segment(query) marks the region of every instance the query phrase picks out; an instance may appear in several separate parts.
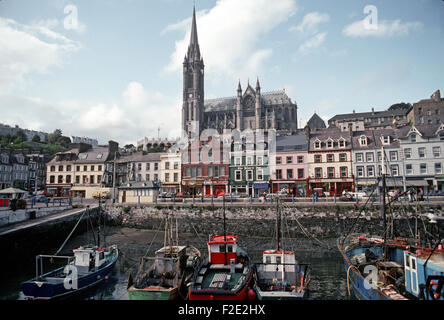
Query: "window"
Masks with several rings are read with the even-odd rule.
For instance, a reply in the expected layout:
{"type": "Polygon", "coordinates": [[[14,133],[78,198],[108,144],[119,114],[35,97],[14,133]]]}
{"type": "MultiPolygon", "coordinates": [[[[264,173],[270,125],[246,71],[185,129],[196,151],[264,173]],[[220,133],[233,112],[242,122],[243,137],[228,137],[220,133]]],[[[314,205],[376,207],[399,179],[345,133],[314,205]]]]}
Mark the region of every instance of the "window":
{"type": "Polygon", "coordinates": [[[327,157],[327,162],[334,162],[334,154],[328,154],[327,157]]]}
{"type": "Polygon", "coordinates": [[[340,170],[341,174],[341,178],[344,178],[348,176],[347,171],[347,167],[341,167],[340,170]]]}
{"type": "Polygon", "coordinates": [[[303,156],[299,156],[297,157],[297,161],[299,164],[303,163],[304,159],[304,157],[303,156]]]}
{"type": "Polygon", "coordinates": [[[235,165],[239,165],[237,166],[241,165],[241,157],[236,157],[235,160],[235,165]]]}
{"type": "Polygon", "coordinates": [[[51,172],[55,172],[55,166],[51,166],[50,169],[51,172]]]}
{"type": "Polygon", "coordinates": [[[257,165],[261,165],[259,166],[263,165],[263,157],[261,156],[257,156],[256,161],[257,161],[257,165]]]}
{"type": "Polygon", "coordinates": [[[76,166],[76,171],[80,171],[80,166],[76,166]]]}
{"type": "Polygon", "coordinates": [[[58,171],[61,172],[63,171],[63,166],[59,166],[58,171]]]}
{"type": "Polygon", "coordinates": [[[76,184],[80,184],[80,176],[76,176],[75,182],[76,184]]]}
{"type": "Polygon", "coordinates": [[[286,163],[288,164],[292,164],[293,162],[293,157],[289,156],[291,157],[287,157],[286,159],[286,163]]]}
{"type": "Polygon", "coordinates": [[[390,136],[383,136],[383,137],[382,141],[384,145],[389,145],[390,143],[390,136]]]}
{"type": "Polygon", "coordinates": [[[58,177],[58,183],[63,183],[63,177],[64,176],[60,175],[58,177]]]}
{"type": "Polygon", "coordinates": [[[160,180],[158,178],[158,174],[154,174],[154,180],[156,181],[160,180]]]}
{"type": "MultiPolygon", "coordinates": [[[[202,167],[197,167],[197,177],[202,177],[202,167]]],[[[158,180],[158,178],[155,179],[158,180]]]]}
{"type": "Polygon", "coordinates": [[[174,168],[173,166],[174,170],[178,170],[179,168],[179,163],[178,162],[174,162],[174,168]]]}
{"type": "Polygon", "coordinates": [[[333,141],[332,140],[328,140],[327,143],[327,148],[333,148],[333,141]]]}
{"type": "Polygon", "coordinates": [[[304,169],[298,169],[298,179],[304,179],[304,169]]]}
{"type": "Polygon", "coordinates": [[[372,153],[366,153],[366,162],[374,162],[374,154],[372,153]]]}
{"type": "Polygon", "coordinates": [[[67,175],[66,178],[66,183],[71,183],[71,175],[67,175]]]}
{"type": "Polygon", "coordinates": [[[317,163],[321,163],[322,161],[322,156],[320,155],[315,155],[314,158],[314,162],[317,163]]]}
{"type": "Polygon", "coordinates": [[[86,164],[83,168],[83,171],[87,171],[87,167],[86,164]]]}
{"type": "Polygon", "coordinates": [[[364,167],[360,166],[358,166],[357,169],[357,173],[358,177],[363,177],[364,175],[364,167]]]}
{"type": "Polygon", "coordinates": [[[141,171],[142,169],[142,163],[138,163],[138,170],[141,171]]]}
{"type": "Polygon", "coordinates": [[[344,154],[340,154],[339,157],[340,162],[344,162],[347,161],[347,158],[346,154],[342,153],[344,154]]]}
{"type": "Polygon", "coordinates": [[[102,176],[98,175],[97,178],[97,184],[100,184],[102,180],[102,176]]]}
{"type": "Polygon", "coordinates": [[[71,171],[71,165],[67,165],[67,166],[66,170],[69,171],[71,171]]]}
{"type": "Polygon", "coordinates": [[[327,169],[327,174],[328,178],[334,178],[335,176],[334,168],[330,167],[327,169]]]}
{"type": "Polygon", "coordinates": [[[341,148],[345,148],[346,144],[345,145],[345,140],[344,139],[340,139],[339,142],[339,147],[341,148]]]}
{"type": "Polygon", "coordinates": [[[416,134],[412,134],[410,137],[410,141],[413,143],[416,142],[416,134]]]}
{"type": "Polygon", "coordinates": [[[169,170],[170,166],[170,163],[169,162],[165,162],[165,170],[169,170]]]}
{"type": "Polygon", "coordinates": [[[154,171],[157,171],[159,166],[159,164],[158,163],[154,163],[154,171]]]}
{"type": "Polygon", "coordinates": [[[421,163],[420,166],[420,174],[427,174],[427,164],[423,163],[421,163]]]}
{"type": "Polygon", "coordinates": [[[440,157],[440,147],[433,147],[433,156],[436,158],[440,157]]]}
{"type": "Polygon", "coordinates": [[[55,183],[55,176],[50,176],[50,182],[51,184],[55,183]]]}
{"type": "Polygon", "coordinates": [[[259,169],[261,170],[257,170],[257,180],[263,180],[264,176],[263,178],[263,170],[259,169]]]}
{"type": "Polygon", "coordinates": [[[176,171],[174,174],[174,182],[178,182],[178,174],[176,171]]]}
{"type": "Polygon", "coordinates": [[[146,174],[146,181],[150,181],[150,174],[146,174]]]}
{"type": "Polygon", "coordinates": [[[356,153],[356,162],[363,162],[363,154],[361,153],[356,153]]]}
{"type": "Polygon", "coordinates": [[[287,179],[293,179],[293,169],[287,169],[287,179]]]}
{"type": "Polygon", "coordinates": [[[439,137],[440,141],[444,141],[444,132],[441,132],[439,135],[439,137]]]}
{"type": "Polygon", "coordinates": [[[315,178],[318,179],[322,178],[322,168],[315,168],[315,178]]]}
{"type": "Polygon", "coordinates": [[[321,142],[319,141],[315,141],[314,144],[314,148],[316,149],[320,149],[321,147],[321,142]]]}
{"type": "Polygon", "coordinates": [[[425,158],[425,148],[418,148],[418,152],[419,158],[425,158]]]}
{"type": "Polygon", "coordinates": [[[367,137],[363,136],[360,138],[360,145],[362,146],[366,146],[367,144],[367,137]]]}
{"type": "Polygon", "coordinates": [[[170,182],[170,174],[169,173],[165,173],[165,182],[170,182]]]}
{"type": "Polygon", "coordinates": [[[404,155],[405,159],[411,159],[411,150],[410,148],[406,148],[405,150],[404,148],[404,155]]]}
{"type": "Polygon", "coordinates": [[[442,172],[442,167],[441,163],[435,163],[435,174],[441,174],[442,172]]]}
{"type": "Polygon", "coordinates": [[[406,174],[409,175],[413,174],[413,169],[412,164],[406,164],[406,174]]]}
{"type": "Polygon", "coordinates": [[[253,165],[253,157],[250,156],[246,158],[247,162],[246,160],[246,165],[249,166],[253,165]]]}
{"type": "Polygon", "coordinates": [[[276,157],[276,164],[281,164],[282,162],[282,161],[281,157],[276,157]]]}
{"type": "Polygon", "coordinates": [[[398,152],[396,151],[390,151],[389,156],[390,154],[390,161],[397,161],[398,159],[398,152]]]}
{"type": "Polygon", "coordinates": [[[90,184],[94,184],[95,179],[93,175],[91,175],[90,178],[90,184]]]}
{"type": "Polygon", "coordinates": [[[283,170],[279,169],[277,170],[276,171],[276,179],[281,180],[282,178],[282,171],[283,170]]]}
{"type": "Polygon", "coordinates": [[[242,172],[240,170],[236,170],[238,171],[235,171],[235,180],[237,181],[241,181],[242,179],[242,172]]]}
{"type": "Polygon", "coordinates": [[[146,170],[149,171],[150,169],[150,163],[146,163],[146,170]]]}
{"type": "Polygon", "coordinates": [[[399,166],[397,165],[391,165],[390,167],[392,177],[393,176],[399,176],[399,166]]]}
{"type": "Polygon", "coordinates": [[[374,175],[374,166],[368,166],[367,169],[367,176],[369,177],[373,177],[374,175]]]}

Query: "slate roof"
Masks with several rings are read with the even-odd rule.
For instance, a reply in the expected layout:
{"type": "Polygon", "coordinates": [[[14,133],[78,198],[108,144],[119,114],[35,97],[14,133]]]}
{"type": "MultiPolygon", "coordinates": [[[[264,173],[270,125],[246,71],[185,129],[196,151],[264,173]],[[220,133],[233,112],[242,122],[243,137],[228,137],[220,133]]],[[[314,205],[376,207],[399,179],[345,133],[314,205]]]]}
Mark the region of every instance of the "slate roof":
{"type": "Polygon", "coordinates": [[[118,162],[116,163],[136,162],[160,162],[161,160],[161,155],[163,155],[166,153],[150,153],[144,154],[141,152],[137,153],[135,153],[131,155],[122,157],[116,161],[118,162]]]}
{"type": "Polygon", "coordinates": [[[432,125],[424,124],[420,124],[422,125],[409,126],[405,126],[398,129],[397,132],[398,137],[402,139],[407,137],[408,134],[410,130],[414,127],[419,131],[424,138],[428,138],[435,137],[435,135],[437,131],[441,125],[437,124],[432,125]]]}
{"type": "Polygon", "coordinates": [[[310,141],[309,150],[319,151],[330,150],[345,150],[351,148],[351,137],[349,131],[341,131],[334,127],[330,128],[324,129],[310,133],[310,141]],[[346,142],[345,148],[339,148],[338,142],[342,137],[346,142]],[[333,148],[326,148],[326,144],[328,139],[332,139],[334,142],[333,148]],[[321,142],[321,149],[314,149],[314,142],[318,140],[322,141],[321,142]]]}
{"type": "Polygon", "coordinates": [[[357,131],[353,133],[352,142],[352,147],[354,150],[377,149],[381,148],[382,146],[381,136],[390,136],[390,145],[383,145],[386,147],[399,147],[399,140],[398,142],[396,131],[392,129],[376,129],[378,130],[373,130],[357,131]],[[360,143],[360,139],[363,135],[367,137],[367,145],[363,146],[360,143]]]}
{"type": "Polygon", "coordinates": [[[346,120],[356,119],[377,118],[390,116],[389,117],[403,116],[407,115],[407,114],[409,110],[407,109],[399,108],[401,109],[395,109],[383,111],[368,112],[358,113],[352,113],[336,115],[328,121],[329,123],[333,121],[346,120]]]}
{"type": "Polygon", "coordinates": [[[276,139],[276,151],[278,152],[289,151],[307,151],[308,149],[308,144],[307,139],[305,134],[299,134],[301,135],[283,136],[278,136],[276,139]]]}
{"type": "MultiPolygon", "coordinates": [[[[209,99],[204,102],[205,107],[205,112],[207,112],[236,111],[237,97],[230,97],[226,98],[209,99]]],[[[268,106],[282,104],[292,104],[291,99],[287,95],[284,90],[278,90],[280,91],[275,91],[261,94],[261,98],[263,106],[268,106]]],[[[250,86],[250,90],[254,91],[250,86]]]]}

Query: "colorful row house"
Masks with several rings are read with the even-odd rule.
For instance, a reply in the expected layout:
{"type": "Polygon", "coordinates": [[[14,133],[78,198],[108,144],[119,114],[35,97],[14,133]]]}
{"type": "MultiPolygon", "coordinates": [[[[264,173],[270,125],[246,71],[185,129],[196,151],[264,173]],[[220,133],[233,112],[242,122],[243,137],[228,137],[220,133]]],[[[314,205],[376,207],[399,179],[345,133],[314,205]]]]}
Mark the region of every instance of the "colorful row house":
{"type": "Polygon", "coordinates": [[[314,194],[330,196],[342,194],[344,192],[355,192],[354,177],[352,163],[352,154],[351,131],[346,131],[342,132],[337,129],[328,129],[316,131],[311,134],[307,127],[306,135],[310,137],[308,151],[308,169],[309,173],[307,194],[310,196],[314,194]]]}
{"type": "Polygon", "coordinates": [[[307,196],[308,176],[308,143],[306,135],[300,132],[299,134],[291,136],[281,136],[276,138],[276,151],[273,157],[270,182],[272,193],[284,192],[292,196],[307,196]]]}
{"type": "Polygon", "coordinates": [[[258,197],[264,193],[268,193],[270,188],[269,181],[270,177],[269,156],[268,143],[264,140],[256,140],[256,135],[251,139],[240,139],[232,144],[230,155],[230,192],[237,194],[244,194],[250,197],[258,197]]]}

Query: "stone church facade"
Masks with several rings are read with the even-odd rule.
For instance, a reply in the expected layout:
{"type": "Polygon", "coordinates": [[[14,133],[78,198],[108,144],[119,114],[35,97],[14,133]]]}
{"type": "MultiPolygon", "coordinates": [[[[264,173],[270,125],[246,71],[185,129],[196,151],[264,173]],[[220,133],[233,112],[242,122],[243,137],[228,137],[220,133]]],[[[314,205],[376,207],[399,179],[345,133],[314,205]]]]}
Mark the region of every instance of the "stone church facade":
{"type": "Polygon", "coordinates": [[[221,134],[225,129],[230,130],[238,129],[242,131],[248,129],[255,130],[259,129],[268,130],[274,129],[279,135],[289,135],[297,131],[297,104],[291,101],[284,90],[262,93],[259,78],[254,89],[249,82],[244,92],[239,81],[236,97],[204,100],[204,64],[199,47],[195,11],[193,15],[190,44],[183,65],[183,92],[182,125],[183,132],[190,136],[190,132],[197,132],[195,126],[199,125],[199,133],[206,129],[215,129],[221,134]]]}

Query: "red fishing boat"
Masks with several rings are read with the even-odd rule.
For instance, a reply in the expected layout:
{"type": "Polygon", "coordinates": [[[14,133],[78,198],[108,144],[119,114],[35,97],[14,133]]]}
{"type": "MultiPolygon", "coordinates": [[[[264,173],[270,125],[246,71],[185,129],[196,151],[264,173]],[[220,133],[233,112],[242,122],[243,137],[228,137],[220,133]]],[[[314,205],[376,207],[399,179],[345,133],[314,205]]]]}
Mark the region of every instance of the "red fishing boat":
{"type": "Polygon", "coordinates": [[[256,296],[252,287],[253,283],[253,266],[250,262],[248,255],[243,249],[238,246],[238,237],[234,235],[226,235],[225,226],[225,204],[224,207],[224,235],[211,236],[207,243],[208,247],[208,258],[204,260],[194,274],[193,281],[189,288],[188,300],[254,300],[256,296]]]}

